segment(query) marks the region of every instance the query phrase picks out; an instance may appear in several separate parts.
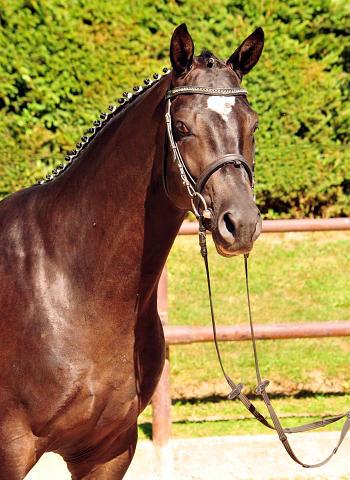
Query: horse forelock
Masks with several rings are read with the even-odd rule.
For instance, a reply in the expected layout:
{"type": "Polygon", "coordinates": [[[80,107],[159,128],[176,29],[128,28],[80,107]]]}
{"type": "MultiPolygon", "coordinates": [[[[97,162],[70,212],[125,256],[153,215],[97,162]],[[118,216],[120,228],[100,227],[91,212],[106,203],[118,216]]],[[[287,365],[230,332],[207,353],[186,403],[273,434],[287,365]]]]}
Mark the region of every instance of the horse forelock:
{"type": "Polygon", "coordinates": [[[226,62],[223,61],[218,58],[212,51],[208,50],[203,50],[199,56],[195,57],[194,56],[195,63],[197,66],[199,65],[203,67],[208,68],[211,70],[214,70],[226,68],[226,62]]]}
{"type": "Polygon", "coordinates": [[[217,59],[217,58],[211,51],[207,50],[203,50],[199,56],[199,58],[201,58],[205,61],[210,59],[211,58],[217,59]]]}
{"type": "Polygon", "coordinates": [[[218,58],[209,50],[203,50],[199,56],[193,57],[193,62],[191,68],[185,77],[178,79],[178,85],[193,85],[223,88],[231,88],[240,87],[240,82],[237,76],[232,69],[228,66],[226,62],[218,58]]]}

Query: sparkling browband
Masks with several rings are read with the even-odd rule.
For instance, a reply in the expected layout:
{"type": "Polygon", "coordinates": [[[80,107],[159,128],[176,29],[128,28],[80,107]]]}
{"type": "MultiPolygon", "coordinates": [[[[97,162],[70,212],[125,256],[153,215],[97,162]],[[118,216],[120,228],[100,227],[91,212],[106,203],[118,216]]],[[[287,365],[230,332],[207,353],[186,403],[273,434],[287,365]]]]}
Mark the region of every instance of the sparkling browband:
{"type": "Polygon", "coordinates": [[[247,95],[248,93],[246,89],[240,88],[221,88],[207,87],[193,86],[180,86],[168,91],[165,96],[165,99],[169,99],[181,94],[194,94],[198,93],[199,94],[209,95],[226,96],[232,96],[247,95]]]}

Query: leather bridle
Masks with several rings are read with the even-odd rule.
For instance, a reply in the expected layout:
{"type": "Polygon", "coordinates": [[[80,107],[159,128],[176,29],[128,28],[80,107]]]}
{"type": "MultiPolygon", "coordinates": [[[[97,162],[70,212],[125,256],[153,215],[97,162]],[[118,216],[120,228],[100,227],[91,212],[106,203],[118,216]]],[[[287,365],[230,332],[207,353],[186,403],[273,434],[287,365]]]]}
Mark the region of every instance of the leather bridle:
{"type": "MultiPolygon", "coordinates": [[[[210,219],[212,214],[208,209],[202,191],[206,183],[214,172],[226,165],[232,164],[237,168],[243,167],[247,172],[255,201],[254,188],[254,160],[252,169],[242,155],[230,153],[212,162],[202,171],[197,180],[194,180],[187,168],[176,143],[172,132],[171,99],[181,94],[196,94],[230,96],[248,95],[244,88],[236,88],[228,89],[192,86],[183,86],[168,90],[165,97],[167,102],[166,119],[167,133],[165,137],[163,168],[163,179],[165,191],[170,199],[166,181],[166,159],[169,140],[173,155],[173,161],[177,163],[181,178],[191,198],[192,206],[199,223],[199,243],[206,270],[209,298],[215,346],[220,366],[227,382],[232,390],[228,397],[230,399],[238,398],[243,404],[254,416],[258,421],[267,427],[276,431],[286,451],[295,462],[306,468],[313,468],[325,465],[334,455],[343,441],[350,427],[350,411],[330,418],[291,428],[283,428],[273,408],[266,389],[269,384],[268,380],[262,381],[260,374],[251,311],[250,304],[248,278],[248,266],[247,262],[249,254],[244,255],[247,294],[250,326],[258,385],[255,390],[255,394],[261,394],[270,414],[273,425],[258,411],[242,391],[244,385],[240,383],[236,385],[227,374],[224,368],[217,339],[216,326],[213,307],[207,254],[205,218],[210,219]],[[328,425],[347,416],[342,429],[338,443],[329,456],[323,461],[313,465],[306,464],[297,457],[289,443],[286,434],[308,431],[328,425]],[[202,215],[194,204],[194,200],[197,196],[204,206],[202,215]]],[[[253,151],[255,155],[255,144],[253,151]]]]}
{"type": "Polygon", "coordinates": [[[183,184],[185,185],[190,196],[193,209],[197,218],[200,218],[199,208],[195,207],[194,200],[196,196],[203,205],[203,218],[211,219],[211,213],[208,209],[206,202],[202,194],[203,188],[213,173],[228,164],[233,164],[235,168],[243,167],[248,175],[254,198],[254,185],[255,181],[254,176],[254,159],[253,162],[253,169],[242,155],[238,154],[229,153],[222,157],[213,161],[202,171],[197,180],[192,177],[184,161],[173,134],[171,111],[171,99],[179,95],[190,94],[197,94],[215,96],[244,96],[248,94],[247,90],[240,88],[222,88],[191,86],[181,86],[171,89],[171,84],[165,96],[167,104],[166,111],[166,129],[163,168],[163,180],[165,190],[169,198],[171,198],[168,191],[166,176],[166,160],[168,145],[169,141],[173,156],[173,161],[177,164],[183,184]]]}

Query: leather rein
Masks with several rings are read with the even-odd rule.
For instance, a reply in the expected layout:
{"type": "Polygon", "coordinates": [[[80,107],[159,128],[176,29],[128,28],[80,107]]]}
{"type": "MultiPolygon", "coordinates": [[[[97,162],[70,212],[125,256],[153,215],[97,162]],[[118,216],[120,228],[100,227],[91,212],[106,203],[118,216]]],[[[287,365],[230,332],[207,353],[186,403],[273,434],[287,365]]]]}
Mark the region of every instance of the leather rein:
{"type": "Polygon", "coordinates": [[[315,468],[325,465],[337,451],[344,439],[350,427],[350,410],[343,414],[292,428],[283,428],[267,394],[266,388],[269,384],[268,380],[262,381],[260,373],[251,312],[248,277],[248,260],[249,254],[244,254],[245,273],[250,327],[258,385],[255,389],[255,394],[261,394],[270,414],[273,424],[268,421],[254,406],[247,397],[242,393],[243,383],[235,384],[225,371],[217,339],[216,326],[211,292],[211,288],[206,241],[206,232],[205,219],[211,219],[211,214],[201,193],[206,183],[212,174],[225,165],[232,164],[237,168],[243,167],[248,175],[255,201],[254,188],[254,169],[255,161],[253,161],[253,170],[242,155],[236,154],[228,154],[212,162],[202,171],[197,180],[194,180],[186,166],[173,135],[171,112],[171,99],[179,95],[188,94],[195,94],[225,96],[239,96],[248,94],[247,90],[240,88],[218,88],[194,86],[184,86],[171,89],[171,84],[165,96],[167,104],[166,113],[166,132],[164,146],[163,173],[163,181],[165,190],[170,200],[166,179],[166,160],[169,141],[173,156],[173,161],[177,163],[181,178],[191,198],[192,207],[199,222],[199,244],[205,265],[215,346],[220,366],[226,381],[232,390],[228,397],[233,400],[237,398],[241,401],[248,411],[252,413],[257,420],[268,428],[276,431],[286,451],[295,462],[306,468],[315,468]],[[331,453],[324,461],[311,465],[302,462],[295,454],[287,438],[286,434],[303,432],[313,430],[335,422],[347,416],[338,443],[331,453]],[[196,197],[203,205],[203,212],[201,215],[193,202],[196,197]]]}

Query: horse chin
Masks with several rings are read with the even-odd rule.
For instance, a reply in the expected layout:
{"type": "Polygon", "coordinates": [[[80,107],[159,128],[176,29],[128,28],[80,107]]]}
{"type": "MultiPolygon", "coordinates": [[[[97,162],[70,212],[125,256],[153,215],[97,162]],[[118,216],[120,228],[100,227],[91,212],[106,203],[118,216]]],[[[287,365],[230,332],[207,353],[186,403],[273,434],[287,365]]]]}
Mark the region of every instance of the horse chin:
{"type": "Polygon", "coordinates": [[[244,248],[232,251],[225,250],[225,248],[215,242],[215,238],[214,241],[214,243],[217,251],[220,255],[224,257],[229,258],[241,255],[242,254],[247,254],[252,250],[253,246],[252,244],[250,248],[244,248]]]}

